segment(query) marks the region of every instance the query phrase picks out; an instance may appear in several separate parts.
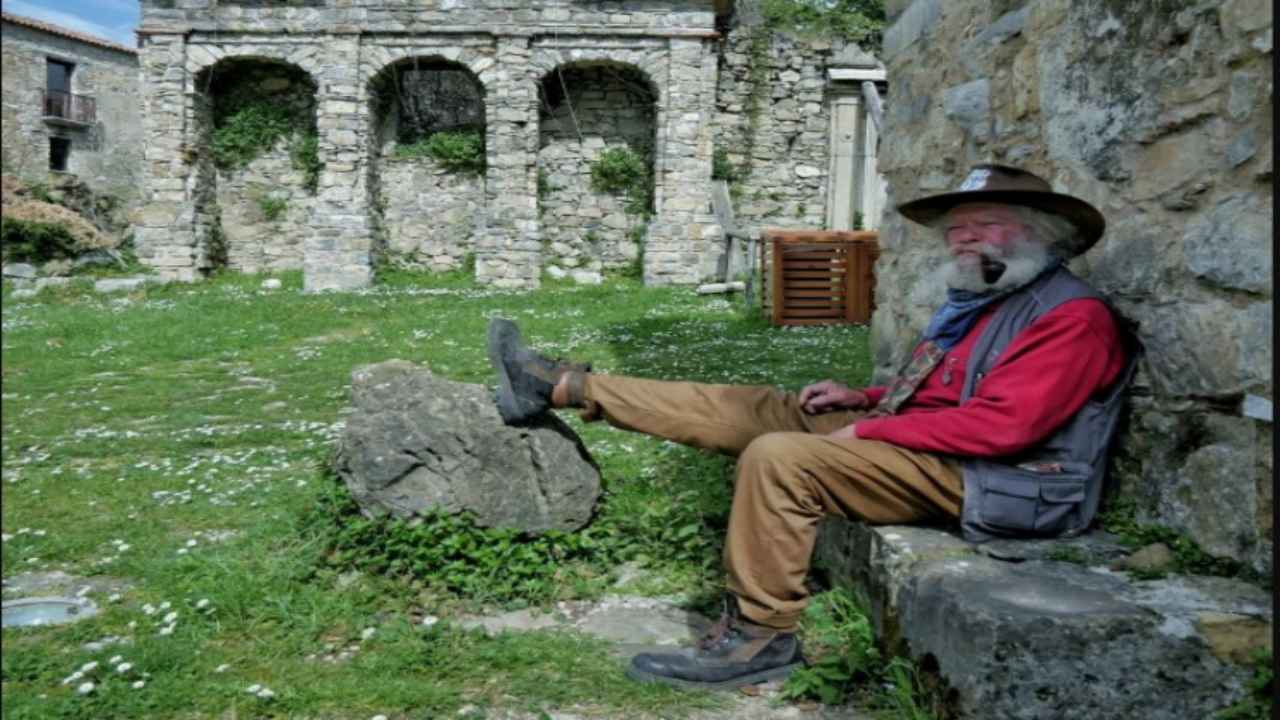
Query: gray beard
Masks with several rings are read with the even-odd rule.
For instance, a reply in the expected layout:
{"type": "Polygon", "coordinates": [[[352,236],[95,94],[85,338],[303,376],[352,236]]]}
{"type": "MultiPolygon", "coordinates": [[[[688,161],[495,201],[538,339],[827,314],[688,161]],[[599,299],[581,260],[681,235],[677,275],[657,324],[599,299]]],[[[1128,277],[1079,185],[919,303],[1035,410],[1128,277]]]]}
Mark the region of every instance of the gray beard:
{"type": "Polygon", "coordinates": [[[949,288],[979,293],[999,292],[1020,287],[1031,281],[1052,264],[1057,258],[1041,243],[1024,241],[1016,245],[1007,257],[995,257],[983,251],[982,261],[961,263],[954,256],[940,267],[941,281],[949,288]]]}

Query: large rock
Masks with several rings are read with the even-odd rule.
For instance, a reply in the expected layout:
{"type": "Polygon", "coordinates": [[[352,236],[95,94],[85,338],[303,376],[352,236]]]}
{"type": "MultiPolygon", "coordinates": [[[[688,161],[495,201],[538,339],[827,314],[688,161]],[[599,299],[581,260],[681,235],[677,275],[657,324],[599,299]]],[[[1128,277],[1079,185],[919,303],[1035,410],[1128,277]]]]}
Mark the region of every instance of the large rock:
{"type": "Polygon", "coordinates": [[[1207,718],[1244,697],[1253,669],[1245,663],[1254,649],[1270,646],[1271,602],[1269,592],[1241,581],[1214,577],[1172,576],[1163,580],[1140,581],[1107,568],[1122,550],[1111,537],[1103,534],[1058,541],[1000,541],[974,547],[948,532],[922,527],[873,527],[840,519],[823,524],[815,559],[833,575],[866,591],[876,632],[894,651],[909,654],[945,682],[947,701],[954,717],[999,720],[1102,720],[1207,718]]]}
{"type": "Polygon", "coordinates": [[[549,415],[530,427],[505,427],[496,411],[490,391],[483,386],[449,381],[407,361],[393,360],[357,368],[352,372],[352,411],[340,440],[334,467],[367,515],[387,513],[406,518],[439,508],[452,513],[473,512],[479,524],[489,527],[514,528],[534,533],[550,530],[574,531],[588,524],[601,491],[599,471],[578,437],[559,418],[549,415]]]}

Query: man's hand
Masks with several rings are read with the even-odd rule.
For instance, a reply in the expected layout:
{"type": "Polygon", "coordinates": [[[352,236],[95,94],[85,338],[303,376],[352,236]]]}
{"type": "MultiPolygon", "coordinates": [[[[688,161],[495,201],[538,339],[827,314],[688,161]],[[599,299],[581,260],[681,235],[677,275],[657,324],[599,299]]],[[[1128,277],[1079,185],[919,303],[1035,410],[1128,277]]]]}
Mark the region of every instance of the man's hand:
{"type": "Polygon", "coordinates": [[[847,426],[838,429],[826,435],[834,439],[845,440],[859,439],[856,430],[856,422],[847,426]]]}
{"type": "Polygon", "coordinates": [[[851,389],[844,385],[832,380],[825,380],[804,387],[799,394],[799,401],[804,411],[810,414],[817,414],[839,409],[861,409],[870,405],[868,396],[862,391],[851,389]]]}

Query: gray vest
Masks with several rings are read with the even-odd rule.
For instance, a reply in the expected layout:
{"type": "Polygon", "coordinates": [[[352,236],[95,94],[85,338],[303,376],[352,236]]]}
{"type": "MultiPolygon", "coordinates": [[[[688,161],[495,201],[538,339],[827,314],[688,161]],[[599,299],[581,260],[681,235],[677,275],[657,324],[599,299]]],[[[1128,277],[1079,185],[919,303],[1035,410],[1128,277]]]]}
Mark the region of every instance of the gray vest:
{"type": "MultiPolygon", "coordinates": [[[[1017,455],[999,458],[966,458],[963,462],[964,498],[961,522],[964,539],[979,543],[1000,536],[1049,536],[1074,535],[1085,531],[1097,511],[1106,469],[1106,453],[1120,414],[1123,390],[1131,377],[1136,363],[1136,352],[1131,352],[1126,369],[1101,397],[1091,397],[1073,417],[1040,444],[1017,455]]],[[[1100,297],[1093,289],[1064,268],[1057,269],[1010,296],[999,307],[973,348],[959,402],[966,402],[1012,340],[1040,316],[1068,300],[1100,297]]]]}

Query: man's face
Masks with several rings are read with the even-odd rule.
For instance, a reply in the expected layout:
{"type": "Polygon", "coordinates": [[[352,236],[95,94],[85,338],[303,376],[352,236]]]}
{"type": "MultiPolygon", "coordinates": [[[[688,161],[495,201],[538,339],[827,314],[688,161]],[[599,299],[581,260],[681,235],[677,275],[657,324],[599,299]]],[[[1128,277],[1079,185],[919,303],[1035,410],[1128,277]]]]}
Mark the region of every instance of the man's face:
{"type": "Polygon", "coordinates": [[[944,238],[951,254],[959,264],[969,265],[978,264],[984,259],[991,260],[1007,257],[1025,237],[1026,229],[1015,212],[1006,205],[983,203],[959,205],[948,213],[944,225],[944,238]]]}
{"type": "Polygon", "coordinates": [[[1031,280],[1052,261],[1046,245],[1034,239],[1013,208],[1007,205],[988,203],[971,203],[955,207],[944,217],[944,238],[952,259],[942,267],[946,284],[950,288],[981,292],[1018,286],[1031,280]]]}

